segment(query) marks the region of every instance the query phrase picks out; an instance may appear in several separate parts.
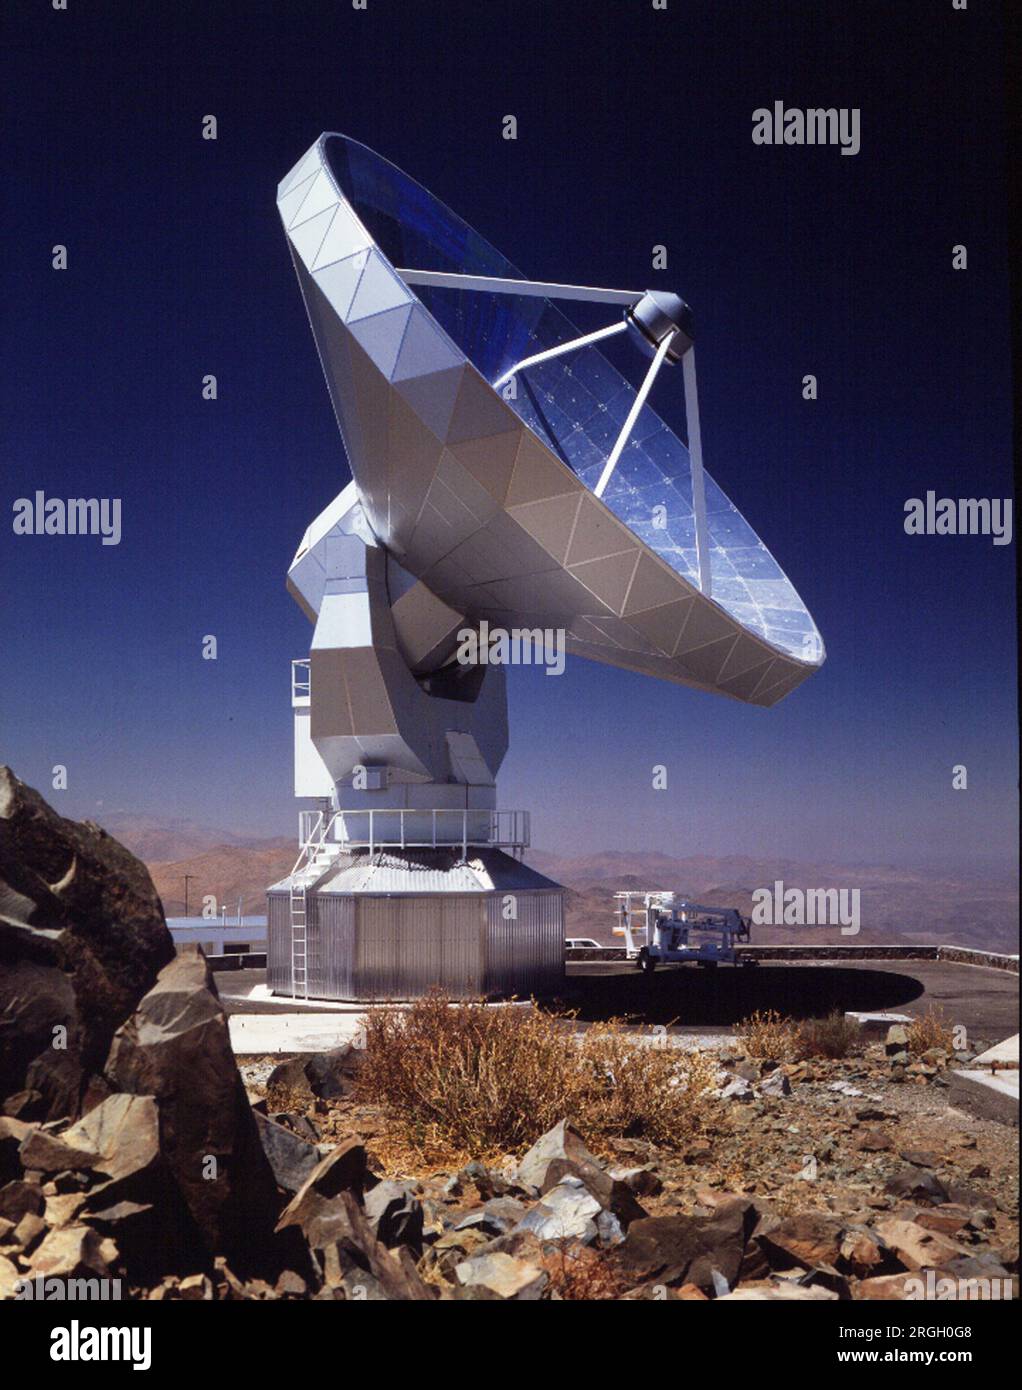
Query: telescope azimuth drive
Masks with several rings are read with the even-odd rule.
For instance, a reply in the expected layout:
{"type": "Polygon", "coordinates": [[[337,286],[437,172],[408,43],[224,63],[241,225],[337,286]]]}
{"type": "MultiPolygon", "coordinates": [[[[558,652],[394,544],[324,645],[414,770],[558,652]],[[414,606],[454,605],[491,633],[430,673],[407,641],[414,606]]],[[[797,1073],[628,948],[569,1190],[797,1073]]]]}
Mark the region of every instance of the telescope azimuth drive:
{"type": "MultiPolygon", "coordinates": [[[[325,134],[278,186],[278,206],[354,480],[309,527],[288,574],[288,589],[316,625],[310,655],[294,672],[296,796],[320,798],[322,811],[303,814],[300,861],[290,879],[270,892],[271,984],[303,994],[311,987],[310,900],[328,893],[340,860],[360,862],[358,899],[374,876],[391,896],[413,894],[425,855],[448,855],[440,878],[479,855],[513,864],[519,894],[534,894],[534,962],[548,985],[564,938],[559,888],[515,860],[529,839],[526,813],[496,811],[496,775],[507,747],[505,683],[500,667],[468,667],[454,660],[458,632],[474,626],[561,630],[570,653],[765,706],[779,702],[823,663],[823,643],[807,610],[774,558],[702,466],[692,312],[677,294],[532,281],[420,185],[368,148],[341,135],[325,134]],[[690,438],[685,446],[651,409],[647,398],[679,366],[690,438]],[[644,378],[636,391],[602,354],[598,345],[625,334],[643,356],[644,378]],[[582,334],[553,301],[586,301],[608,308],[607,324],[582,334]],[[288,932],[278,902],[289,893],[288,932]]],[[[391,964],[374,967],[373,988],[448,983],[452,972],[440,964],[411,971],[391,952],[391,964]]],[[[520,989],[529,953],[526,930],[507,940],[502,980],[520,989]]],[[[459,986],[480,992],[490,944],[459,986]]],[[[357,928],[346,949],[356,976],[360,949],[357,928]]]]}

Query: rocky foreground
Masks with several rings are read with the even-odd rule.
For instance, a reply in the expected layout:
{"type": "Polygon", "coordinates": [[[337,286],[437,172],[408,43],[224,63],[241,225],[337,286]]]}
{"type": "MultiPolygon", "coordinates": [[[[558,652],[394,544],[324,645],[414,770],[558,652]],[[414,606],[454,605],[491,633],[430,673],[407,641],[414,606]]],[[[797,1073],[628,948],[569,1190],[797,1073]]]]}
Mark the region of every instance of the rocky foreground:
{"type": "Polygon", "coordinates": [[[946,1107],[947,1053],[938,1048],[914,1058],[897,1032],[851,1059],[789,1062],[744,1054],[736,1042],[715,1053],[718,1083],[708,1123],[679,1150],[620,1135],[594,1155],[567,1116],[523,1154],[467,1156],[454,1165],[428,1164],[400,1143],[387,1112],[355,1098],[361,1056],[357,1048],[238,1068],[213,978],[195,947],[175,954],[145,868],[99,828],[63,820],[4,768],[0,778],[0,1297],[17,1298],[37,1280],[117,1280],[120,1297],[162,1299],[840,1299],[921,1297],[936,1280],[983,1281],[994,1296],[1011,1296],[1017,1271],[1015,1132],[960,1115],[946,1107]]]}

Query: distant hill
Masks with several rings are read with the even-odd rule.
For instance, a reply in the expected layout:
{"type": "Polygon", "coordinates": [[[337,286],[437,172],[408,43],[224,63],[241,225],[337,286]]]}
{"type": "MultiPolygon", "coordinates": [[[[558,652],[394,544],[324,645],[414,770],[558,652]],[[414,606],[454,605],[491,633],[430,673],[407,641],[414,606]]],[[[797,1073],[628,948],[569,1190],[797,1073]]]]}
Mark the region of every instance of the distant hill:
{"type": "Polygon", "coordinates": [[[184,914],[184,874],[193,876],[188,888],[189,915],[197,915],[205,896],[215,897],[217,908],[226,905],[229,918],[237,914],[239,897],[243,914],[263,914],[266,909],[265,893],[268,886],[289,874],[296,860],[298,851],[294,840],[283,838],[259,842],[254,846],[219,844],[186,858],[172,861],[146,861],[167,916],[179,916],[184,914]]]}
{"type": "Polygon", "coordinates": [[[588,935],[610,944],[615,920],[614,892],[629,890],[679,890],[709,906],[731,906],[751,916],[753,892],[781,880],[785,887],[859,889],[861,930],[857,936],[843,936],[839,929],[779,925],[753,927],[753,939],[765,944],[784,942],[868,944],[878,942],[966,944],[984,950],[1018,951],[1018,891],[1012,880],[955,874],[943,876],[885,865],[810,864],[787,860],[759,860],[744,856],[675,858],[659,853],[611,851],[571,859],[539,852],[528,855],[531,865],[571,889],[567,903],[567,935],[588,935]]]}
{"type": "MultiPolygon", "coordinates": [[[[566,934],[591,936],[608,944],[615,943],[614,892],[626,890],[677,889],[710,906],[734,906],[750,916],[753,892],[781,880],[786,887],[860,889],[861,930],[857,936],[842,935],[837,927],[754,926],[754,939],[765,944],[787,941],[861,943],[958,943],[988,950],[1018,951],[1018,885],[1009,877],[928,872],[885,865],[857,865],[705,855],[675,857],[658,852],[615,849],[570,858],[536,850],[526,856],[530,865],[566,886],[566,934]]],[[[189,909],[196,912],[204,896],[211,895],[234,916],[240,896],[243,913],[264,912],[266,887],[289,873],[298,852],[293,837],[246,838],[183,820],[163,820],[120,813],[105,817],[104,826],[148,864],[168,915],[181,915],[184,908],[184,874],[190,874],[189,909]]]]}
{"type": "Polygon", "coordinates": [[[160,818],[121,811],[113,811],[90,816],[145,863],[183,859],[190,856],[205,854],[213,845],[226,846],[255,847],[268,842],[263,838],[240,835],[184,819],[160,818]]]}

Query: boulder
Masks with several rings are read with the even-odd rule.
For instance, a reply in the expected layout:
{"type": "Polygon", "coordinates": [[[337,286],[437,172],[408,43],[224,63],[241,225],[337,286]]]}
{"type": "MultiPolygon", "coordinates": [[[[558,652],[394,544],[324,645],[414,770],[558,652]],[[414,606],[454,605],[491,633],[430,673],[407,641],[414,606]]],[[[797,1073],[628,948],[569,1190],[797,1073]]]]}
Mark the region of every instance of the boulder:
{"type": "MultiPolygon", "coordinates": [[[[82,1165],[92,1170],[90,1197],[93,1201],[102,1193],[104,1205],[109,1205],[125,1193],[151,1192],[157,1189],[160,1179],[157,1174],[160,1164],[160,1128],[156,1101],[150,1096],[119,1093],[108,1098],[63,1133],[59,1142],[71,1153],[93,1156],[82,1165]]],[[[37,1135],[27,1141],[27,1145],[35,1145],[37,1135]]]]}
{"type": "Polygon", "coordinates": [[[892,1176],[885,1185],[884,1192],[889,1195],[906,1199],[920,1205],[939,1206],[948,1201],[949,1194],[943,1183],[930,1171],[912,1167],[900,1171],[892,1176]]]}
{"type": "Polygon", "coordinates": [[[520,1223],[527,1212],[526,1206],[516,1199],[507,1197],[491,1199],[482,1206],[470,1212],[456,1223],[455,1230],[460,1231],[475,1229],[493,1237],[498,1237],[505,1234],[520,1223]]]}
{"type": "Polygon", "coordinates": [[[567,1176],[573,1176],[581,1180],[605,1210],[611,1211],[625,1224],[645,1217],[646,1213],[626,1183],[611,1176],[587,1149],[577,1130],[565,1119],[538,1140],[518,1164],[516,1180],[521,1188],[536,1195],[543,1195],[567,1176]]]}
{"type": "Polygon", "coordinates": [[[631,1168],[617,1167],[609,1170],[609,1175],[614,1181],[622,1183],[637,1196],[657,1196],[663,1191],[663,1183],[657,1172],[654,1164],[648,1163],[641,1166],[631,1168]]]}
{"type": "Polygon", "coordinates": [[[41,1187],[37,1184],[15,1179],[0,1188],[0,1217],[17,1224],[27,1211],[42,1215],[45,1205],[45,1199],[41,1187]]]}
{"type": "Polygon", "coordinates": [[[175,952],[159,900],[145,866],[98,826],[65,820],[6,767],[0,767],[0,1098],[5,1112],[27,1120],[78,1116],[90,1075],[101,1070],[113,1033],[134,1008],[175,952]]]}
{"type": "Polygon", "coordinates": [[[352,1092],[358,1068],[364,1054],[351,1043],[328,1051],[300,1054],[282,1061],[272,1071],[266,1083],[268,1094],[272,1096],[275,1091],[308,1099],[336,1100],[348,1097],[352,1092]]]}
{"type": "Polygon", "coordinates": [[[329,1229],[334,1210],[334,1201],[340,1194],[351,1193],[358,1203],[372,1179],[368,1171],[364,1146],[355,1139],[350,1139],[336,1147],[318,1163],[280,1215],[276,1228],[278,1232],[293,1226],[299,1228],[310,1245],[315,1248],[332,1240],[329,1229]]]}
{"type": "Polygon", "coordinates": [[[760,1095],[766,1097],[788,1097],[791,1093],[790,1079],[779,1069],[770,1073],[759,1085],[760,1095]]]}
{"type": "Polygon", "coordinates": [[[759,1236],[760,1242],[778,1257],[771,1260],[777,1266],[783,1267],[792,1263],[810,1268],[833,1270],[840,1256],[843,1231],[840,1221],[821,1212],[807,1211],[785,1217],[759,1236]]]}
{"type": "Polygon", "coordinates": [[[101,1236],[86,1225],[75,1225],[51,1231],[29,1259],[28,1272],[30,1277],[47,1276],[61,1278],[90,1275],[109,1278],[110,1266],[116,1262],[118,1251],[113,1240],[101,1236]]]}
{"type": "Polygon", "coordinates": [[[600,1202],[590,1191],[580,1178],[568,1175],[547,1191],[540,1202],[517,1223],[516,1231],[530,1231],[541,1241],[574,1239],[588,1245],[597,1239],[599,1232],[597,1221],[605,1212],[600,1202]]]}
{"type": "Polygon", "coordinates": [[[349,1298],[381,1297],[396,1300],[428,1300],[436,1297],[436,1290],[425,1284],[417,1272],[415,1262],[408,1250],[402,1246],[390,1251],[375,1235],[353,1192],[342,1189],[329,1199],[329,1210],[322,1210],[317,1218],[315,1230],[315,1248],[324,1284],[330,1288],[343,1290],[349,1298]]]}
{"type": "Polygon", "coordinates": [[[318,1151],[314,1145],[287,1128],[274,1122],[257,1111],[253,1111],[261,1147],[268,1161],[277,1185],[285,1191],[292,1194],[298,1191],[321,1161],[318,1151]]]}
{"type": "Polygon", "coordinates": [[[409,1247],[417,1258],[422,1254],[424,1218],[422,1203],[417,1199],[409,1185],[391,1181],[380,1181],[366,1193],[364,1201],[365,1216],[377,1239],[389,1248],[401,1245],[409,1247]]]}
{"type": "Polygon", "coordinates": [[[455,1272],[460,1285],[473,1298],[500,1300],[534,1301],[540,1298],[549,1281],[548,1275],[536,1265],[501,1252],[493,1253],[483,1252],[457,1264],[455,1272]]]}
{"type": "Polygon", "coordinates": [[[23,1168],[20,1156],[20,1150],[25,1141],[36,1129],[37,1125],[7,1116],[0,1116],[0,1182],[20,1176],[23,1168]]]}
{"type": "Polygon", "coordinates": [[[877,1223],[875,1230],[887,1247],[905,1268],[912,1271],[928,1268],[943,1268],[947,1261],[968,1253],[963,1247],[944,1234],[924,1227],[915,1222],[891,1217],[877,1223]]]}
{"type": "Polygon", "coordinates": [[[614,1253],[628,1275],[671,1285],[693,1283],[703,1289],[712,1289],[714,1270],[732,1286],[741,1265],[747,1242],[758,1218],[753,1202],[740,1198],[722,1201],[710,1217],[677,1215],[643,1218],[632,1223],[623,1242],[614,1253]]]}
{"type": "Polygon", "coordinates": [[[272,1267],[276,1256],[270,1249],[278,1202],[275,1178],[263,1148],[231,1046],[226,1018],[205,959],[197,946],[187,946],[161,971],[156,982],[113,1038],[104,1073],[118,1092],[154,1097],[159,1111],[160,1151],[209,1253],[224,1254],[241,1274],[272,1267]]]}

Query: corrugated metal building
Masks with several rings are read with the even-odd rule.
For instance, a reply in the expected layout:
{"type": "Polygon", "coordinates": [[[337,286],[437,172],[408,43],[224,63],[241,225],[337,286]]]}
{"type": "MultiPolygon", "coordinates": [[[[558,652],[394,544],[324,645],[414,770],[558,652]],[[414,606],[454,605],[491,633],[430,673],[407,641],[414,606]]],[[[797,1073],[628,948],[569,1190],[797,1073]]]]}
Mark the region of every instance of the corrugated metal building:
{"type": "MultiPolygon", "coordinates": [[[[464,860],[459,849],[355,851],[341,855],[306,895],[305,946],[309,997],[344,1000],[408,999],[421,996],[436,986],[458,997],[555,994],[563,984],[564,938],[563,888],[497,848],[472,847],[464,860]]],[[[268,889],[268,984],[275,993],[293,994],[289,879],[268,889]]]]}

